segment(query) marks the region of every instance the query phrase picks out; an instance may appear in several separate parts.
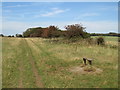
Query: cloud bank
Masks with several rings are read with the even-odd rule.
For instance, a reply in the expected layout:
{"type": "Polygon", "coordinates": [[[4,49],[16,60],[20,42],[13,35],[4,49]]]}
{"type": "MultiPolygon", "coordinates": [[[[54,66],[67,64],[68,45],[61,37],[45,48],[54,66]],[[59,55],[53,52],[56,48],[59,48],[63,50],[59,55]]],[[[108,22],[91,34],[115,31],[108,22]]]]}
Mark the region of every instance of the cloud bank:
{"type": "Polygon", "coordinates": [[[22,33],[27,29],[33,27],[48,27],[50,25],[54,25],[59,27],[60,29],[65,30],[64,27],[67,25],[75,24],[80,23],[85,27],[86,27],[86,31],[91,33],[95,32],[96,33],[107,33],[111,31],[118,32],[118,26],[117,22],[109,21],[90,21],[76,22],[72,21],[74,22],[70,21],[72,22],[38,22],[34,23],[30,22],[32,23],[28,22],[24,22],[8,21],[4,21],[3,24],[3,33],[7,35],[12,34],[16,34],[15,32],[17,31],[18,33],[22,33]]]}

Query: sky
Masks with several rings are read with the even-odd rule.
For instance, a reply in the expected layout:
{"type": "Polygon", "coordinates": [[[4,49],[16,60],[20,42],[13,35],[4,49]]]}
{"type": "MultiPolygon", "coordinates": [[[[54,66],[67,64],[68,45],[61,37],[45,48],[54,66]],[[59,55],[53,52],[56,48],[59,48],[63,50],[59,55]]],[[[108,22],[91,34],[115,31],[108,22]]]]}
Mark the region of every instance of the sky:
{"type": "Polygon", "coordinates": [[[119,0],[2,0],[2,2],[119,2],[119,0]]]}
{"type": "Polygon", "coordinates": [[[103,33],[114,32],[118,32],[118,3],[116,2],[2,2],[2,32],[0,32],[6,35],[14,35],[18,33],[22,33],[27,29],[33,27],[47,27],[51,25],[54,25],[59,27],[60,29],[65,30],[64,26],[65,27],[67,25],[76,24],[80,24],[84,27],[86,27],[86,31],[92,33],[103,33]]]}

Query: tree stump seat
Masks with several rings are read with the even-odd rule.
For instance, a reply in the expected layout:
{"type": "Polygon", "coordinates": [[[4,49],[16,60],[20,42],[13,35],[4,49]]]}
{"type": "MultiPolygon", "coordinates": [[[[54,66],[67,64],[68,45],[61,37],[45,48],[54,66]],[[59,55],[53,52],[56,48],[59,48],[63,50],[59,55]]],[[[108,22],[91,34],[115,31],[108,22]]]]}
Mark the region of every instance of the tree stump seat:
{"type": "Polygon", "coordinates": [[[87,64],[87,60],[89,64],[89,65],[93,65],[92,64],[93,59],[83,58],[83,61],[86,66],[87,64]]]}

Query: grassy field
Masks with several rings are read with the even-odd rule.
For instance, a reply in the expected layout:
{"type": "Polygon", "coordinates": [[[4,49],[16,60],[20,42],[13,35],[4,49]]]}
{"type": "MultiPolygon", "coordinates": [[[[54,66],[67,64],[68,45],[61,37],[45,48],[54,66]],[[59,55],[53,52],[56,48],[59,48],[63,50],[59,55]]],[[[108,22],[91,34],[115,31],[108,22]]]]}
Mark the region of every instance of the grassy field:
{"type": "MultiPolygon", "coordinates": [[[[3,64],[2,69],[2,81],[3,79],[2,86],[4,88],[21,88],[19,87],[26,88],[43,88],[41,87],[50,88],[117,88],[118,86],[118,49],[116,48],[103,47],[95,45],[77,45],[77,47],[73,44],[55,43],[51,42],[50,43],[48,39],[36,38],[8,38],[6,37],[2,39],[3,48],[2,55],[3,59],[2,64],[3,64]],[[78,69],[75,67],[80,67],[83,63],[82,58],[84,57],[92,58],[94,59],[93,64],[94,67],[98,68],[103,71],[99,73],[85,73],[83,74],[79,72],[71,72],[71,69],[78,69]]],[[[105,39],[107,42],[107,44],[114,44],[114,42],[117,46],[117,38],[111,37],[106,37],[105,39]]]]}
{"type": "MultiPolygon", "coordinates": [[[[105,38],[105,41],[114,41],[114,42],[118,41],[118,37],[113,36],[115,37],[109,36],[103,36],[101,37],[105,38]]],[[[100,36],[92,36],[92,38],[95,38],[100,37],[100,36]]]]}
{"type": "Polygon", "coordinates": [[[2,38],[0,38],[0,89],[2,89],[2,72],[1,74],[2,70],[2,38]]]}
{"type": "MultiPolygon", "coordinates": [[[[105,40],[106,43],[110,45],[118,45],[118,37],[106,36],[102,36],[105,40]]],[[[101,36],[92,36],[92,38],[96,38],[101,36]]]]}

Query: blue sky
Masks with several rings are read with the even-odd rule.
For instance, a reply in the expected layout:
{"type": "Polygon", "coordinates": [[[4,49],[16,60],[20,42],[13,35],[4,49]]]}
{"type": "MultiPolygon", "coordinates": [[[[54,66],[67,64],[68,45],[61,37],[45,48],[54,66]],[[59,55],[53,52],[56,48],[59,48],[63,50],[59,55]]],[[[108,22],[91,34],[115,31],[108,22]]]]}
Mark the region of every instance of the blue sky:
{"type": "Polygon", "coordinates": [[[27,29],[28,28],[33,27],[37,27],[41,26],[42,27],[46,27],[50,25],[55,25],[59,27],[60,29],[64,29],[64,26],[72,24],[80,23],[81,24],[85,27],[87,32],[105,33],[110,32],[118,32],[118,3],[116,2],[33,2],[3,2],[2,5],[2,10],[3,28],[2,30],[3,34],[7,35],[12,34],[21,33],[27,29]]]}

